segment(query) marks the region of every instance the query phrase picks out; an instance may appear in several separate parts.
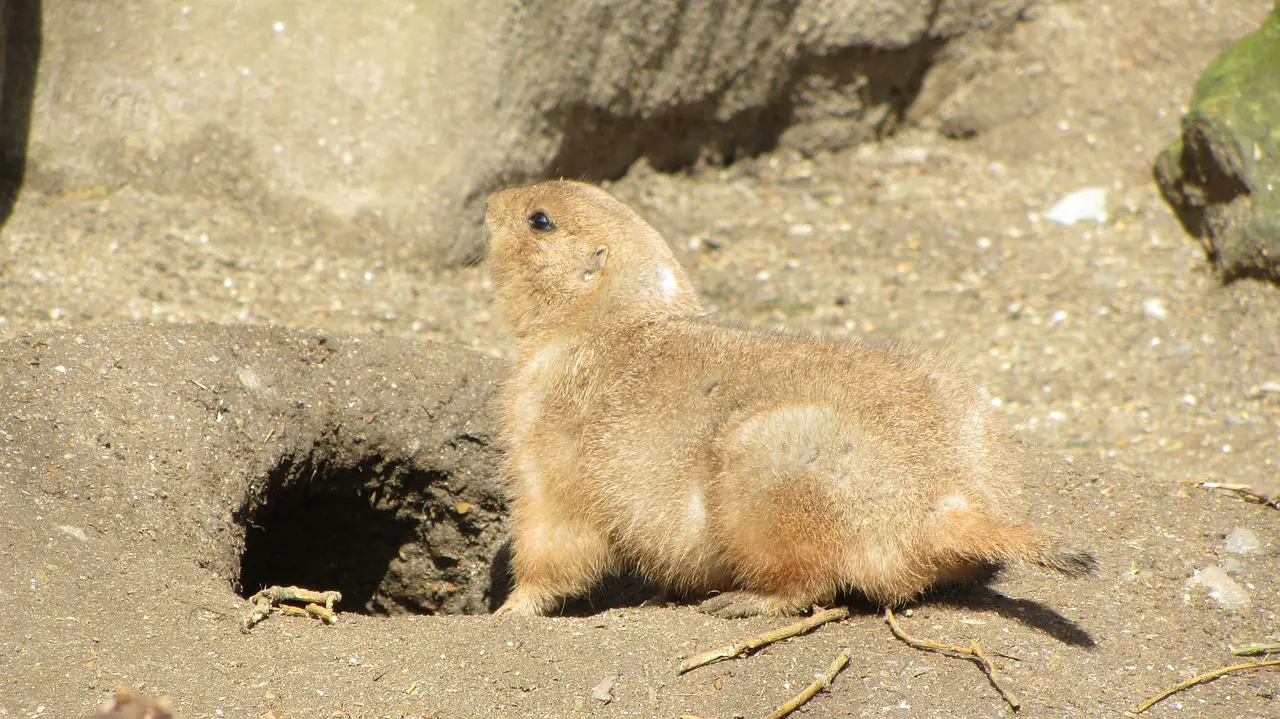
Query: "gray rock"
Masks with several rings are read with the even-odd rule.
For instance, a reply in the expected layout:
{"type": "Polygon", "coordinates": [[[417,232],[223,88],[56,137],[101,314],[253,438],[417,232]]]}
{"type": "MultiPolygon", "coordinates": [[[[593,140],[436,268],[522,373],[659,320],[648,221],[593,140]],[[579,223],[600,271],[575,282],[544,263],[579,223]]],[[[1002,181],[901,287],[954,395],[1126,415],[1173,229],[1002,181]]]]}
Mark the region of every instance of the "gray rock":
{"type": "Polygon", "coordinates": [[[481,250],[480,207],[488,192],[507,183],[551,176],[614,178],[643,156],[661,170],[686,166],[703,157],[726,159],[783,144],[810,151],[843,146],[893,130],[935,63],[963,52],[965,41],[1001,35],[1034,0],[995,0],[983,3],[916,0],[788,0],[637,3],[579,0],[550,4],[484,0],[425,3],[391,0],[301,6],[276,0],[163,4],[126,0],[113,3],[44,4],[42,68],[34,99],[34,123],[27,160],[29,186],[48,193],[106,192],[124,186],[167,195],[217,197],[271,218],[283,213],[347,225],[350,232],[415,246],[442,263],[474,260],[481,250]]]}
{"type": "Polygon", "coordinates": [[[1186,582],[1188,588],[1199,588],[1205,590],[1210,598],[1224,608],[1233,611],[1243,610],[1249,606],[1251,599],[1249,592],[1226,573],[1221,567],[1208,567],[1194,573],[1186,582]]]}

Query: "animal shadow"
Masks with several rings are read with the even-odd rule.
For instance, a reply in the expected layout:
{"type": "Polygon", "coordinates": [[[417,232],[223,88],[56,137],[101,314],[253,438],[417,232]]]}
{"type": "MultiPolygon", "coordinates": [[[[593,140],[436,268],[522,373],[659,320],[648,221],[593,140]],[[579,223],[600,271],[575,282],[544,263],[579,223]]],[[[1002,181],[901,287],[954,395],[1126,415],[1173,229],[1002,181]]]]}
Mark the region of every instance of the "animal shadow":
{"type": "MultiPolygon", "coordinates": [[[[992,588],[990,584],[999,575],[999,568],[994,567],[971,583],[938,588],[918,600],[978,612],[993,612],[1041,631],[1063,643],[1088,649],[1096,647],[1096,642],[1084,628],[1045,604],[1034,600],[1009,597],[992,588]]],[[[632,572],[623,572],[606,578],[585,596],[567,599],[555,615],[577,617],[591,616],[610,608],[641,606],[664,596],[659,586],[632,572]]],[[[494,611],[505,601],[513,586],[511,563],[512,542],[508,538],[499,548],[490,566],[489,612],[494,611]]],[[[874,615],[882,612],[881,608],[860,593],[851,592],[839,598],[839,603],[849,607],[852,613],[874,615]]],[[[670,596],[665,598],[681,605],[696,603],[702,596],[670,596]]]]}
{"type": "Polygon", "coordinates": [[[1091,635],[1077,623],[1048,606],[1035,600],[1010,597],[994,589],[985,582],[975,584],[943,588],[925,597],[929,602],[977,612],[992,612],[1043,632],[1065,644],[1091,649],[1097,646],[1091,635]]]}

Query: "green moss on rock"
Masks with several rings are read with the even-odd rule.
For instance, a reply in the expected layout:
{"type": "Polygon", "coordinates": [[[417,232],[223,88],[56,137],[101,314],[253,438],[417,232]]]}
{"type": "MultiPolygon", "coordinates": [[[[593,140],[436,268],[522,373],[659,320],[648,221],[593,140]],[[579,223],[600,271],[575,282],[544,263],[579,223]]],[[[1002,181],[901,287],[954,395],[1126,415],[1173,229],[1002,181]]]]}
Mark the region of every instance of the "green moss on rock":
{"type": "Polygon", "coordinates": [[[1172,205],[1186,229],[1203,241],[1210,256],[1227,277],[1261,276],[1280,281],[1280,1],[1259,29],[1230,45],[1204,70],[1196,83],[1189,110],[1182,120],[1182,134],[1156,158],[1154,173],[1164,197],[1172,205]]]}

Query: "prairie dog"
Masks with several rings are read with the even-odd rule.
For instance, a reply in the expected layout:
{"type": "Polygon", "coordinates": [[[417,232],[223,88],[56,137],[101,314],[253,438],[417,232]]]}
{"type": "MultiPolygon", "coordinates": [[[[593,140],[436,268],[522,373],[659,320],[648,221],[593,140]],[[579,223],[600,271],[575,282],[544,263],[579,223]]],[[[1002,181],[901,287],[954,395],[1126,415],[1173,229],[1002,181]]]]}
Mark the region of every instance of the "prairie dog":
{"type": "Polygon", "coordinates": [[[159,698],[136,694],[124,687],[118,687],[112,697],[102,704],[91,719],[176,719],[171,705],[167,698],[159,698]]]}
{"type": "Polygon", "coordinates": [[[700,607],[721,617],[794,613],[853,589],[886,606],[898,605],[938,583],[964,580],[995,564],[1017,559],[1075,575],[1092,570],[1092,556],[1061,550],[1047,535],[1020,522],[1017,479],[1006,445],[979,389],[926,349],[787,335],[718,323],[707,317],[690,281],[661,235],[625,205],[591,184],[558,181],[495,193],[488,201],[486,219],[495,292],[517,342],[517,357],[501,395],[506,478],[512,511],[515,587],[498,614],[541,615],[592,586],[604,574],[626,565],[667,588],[688,592],[722,591],[700,607]]]}

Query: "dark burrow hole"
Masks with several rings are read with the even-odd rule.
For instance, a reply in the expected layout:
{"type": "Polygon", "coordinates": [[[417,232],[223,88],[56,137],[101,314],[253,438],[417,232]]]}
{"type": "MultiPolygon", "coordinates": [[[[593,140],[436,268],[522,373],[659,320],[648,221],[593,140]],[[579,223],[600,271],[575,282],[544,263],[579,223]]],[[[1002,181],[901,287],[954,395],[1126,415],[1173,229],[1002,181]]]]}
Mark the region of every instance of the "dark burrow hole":
{"type": "Polygon", "coordinates": [[[489,610],[490,564],[501,540],[500,507],[495,497],[462,496],[445,472],[422,468],[412,461],[375,456],[352,459],[317,450],[301,457],[286,457],[262,479],[251,484],[245,501],[233,515],[245,532],[236,589],[245,598],[270,585],[297,586],[319,591],[338,590],[343,594],[338,610],[381,615],[409,613],[481,613],[489,610]]]}

